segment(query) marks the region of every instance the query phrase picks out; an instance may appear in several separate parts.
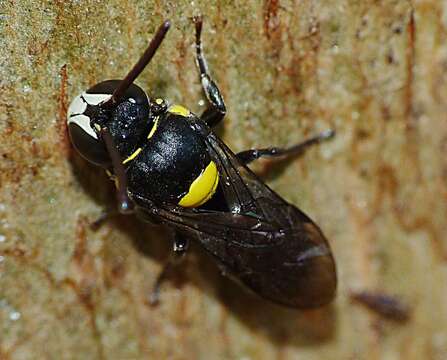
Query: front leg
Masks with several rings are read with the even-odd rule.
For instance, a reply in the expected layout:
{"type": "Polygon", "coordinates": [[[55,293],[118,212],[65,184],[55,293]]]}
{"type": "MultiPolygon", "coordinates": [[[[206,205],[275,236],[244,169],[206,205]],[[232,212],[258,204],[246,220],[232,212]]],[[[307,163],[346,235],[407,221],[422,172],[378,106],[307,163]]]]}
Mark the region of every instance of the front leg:
{"type": "Polygon", "coordinates": [[[104,210],[99,217],[90,224],[90,226],[93,230],[97,230],[108,220],[120,214],[126,215],[134,213],[134,203],[129,197],[127,191],[127,178],[122,161],[109,130],[104,126],[100,131],[101,138],[104,142],[107,151],[112,162],[113,174],[107,170],[108,175],[115,177],[116,193],[118,208],[104,210]]]}
{"type": "Polygon", "coordinates": [[[134,205],[132,201],[129,197],[127,191],[127,178],[121,157],[111,135],[109,131],[106,127],[102,127],[100,131],[100,135],[104,142],[108,153],[111,160],[113,169],[113,173],[116,178],[117,195],[118,205],[118,211],[122,214],[127,214],[132,213],[134,209],[134,205]]]}
{"type": "Polygon", "coordinates": [[[201,16],[198,16],[193,19],[195,24],[196,32],[196,60],[200,76],[202,87],[208,101],[208,106],[201,116],[201,119],[206,122],[208,126],[213,127],[219,123],[224,117],[226,113],[226,108],[220,92],[217,86],[208,73],[208,67],[205,59],[202,53],[201,33],[203,20],[201,16]]]}

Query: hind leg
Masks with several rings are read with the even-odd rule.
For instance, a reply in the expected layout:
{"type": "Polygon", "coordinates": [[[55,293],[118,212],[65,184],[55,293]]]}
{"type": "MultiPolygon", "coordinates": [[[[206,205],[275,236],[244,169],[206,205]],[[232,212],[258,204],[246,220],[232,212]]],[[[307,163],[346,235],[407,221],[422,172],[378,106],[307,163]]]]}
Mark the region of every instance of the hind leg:
{"type": "Polygon", "coordinates": [[[174,233],[173,248],[173,253],[171,257],[165,265],[159,274],[156,280],[150,295],[149,299],[149,303],[152,307],[158,304],[160,300],[160,289],[162,285],[168,278],[172,271],[176,269],[179,264],[181,264],[185,257],[187,250],[189,246],[189,240],[177,232],[174,233]]]}
{"type": "Polygon", "coordinates": [[[312,146],[333,138],[335,134],[335,130],[326,130],[296,145],[287,148],[273,147],[266,148],[260,149],[251,149],[239,152],[236,155],[239,160],[246,165],[262,157],[277,158],[281,158],[299,155],[312,146]]]}

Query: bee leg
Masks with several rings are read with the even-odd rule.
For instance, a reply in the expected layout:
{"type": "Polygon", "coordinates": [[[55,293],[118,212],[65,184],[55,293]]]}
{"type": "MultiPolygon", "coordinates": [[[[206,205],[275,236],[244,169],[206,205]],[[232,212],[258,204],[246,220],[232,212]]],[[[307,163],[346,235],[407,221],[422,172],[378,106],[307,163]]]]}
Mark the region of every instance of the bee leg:
{"type": "Polygon", "coordinates": [[[224,117],[226,113],[226,108],[220,92],[217,86],[208,73],[208,67],[202,52],[201,36],[203,20],[201,16],[196,16],[193,20],[195,24],[196,34],[196,39],[195,43],[196,49],[196,62],[199,70],[202,87],[208,101],[208,107],[202,114],[200,118],[207,123],[208,126],[213,127],[219,123],[224,117]]]}
{"type": "Polygon", "coordinates": [[[273,147],[261,149],[251,149],[240,152],[235,155],[242,163],[246,165],[257,159],[262,157],[281,158],[295,156],[302,154],[309,147],[327,140],[333,138],[335,134],[334,130],[330,129],[320,133],[315,136],[308,139],[300,143],[290,147],[286,148],[273,147]]]}
{"type": "Polygon", "coordinates": [[[108,221],[116,216],[120,215],[120,213],[115,209],[110,209],[108,210],[106,209],[93,221],[90,224],[90,228],[95,231],[99,229],[106,221],[108,221]]]}
{"type": "Polygon", "coordinates": [[[155,306],[159,303],[160,299],[160,290],[161,286],[165,280],[169,277],[170,273],[180,264],[185,257],[185,255],[189,246],[189,240],[181,235],[177,232],[174,233],[173,249],[173,253],[171,257],[165,265],[159,274],[156,280],[150,295],[149,299],[149,303],[151,306],[155,306]]]}
{"type": "Polygon", "coordinates": [[[107,128],[103,127],[100,131],[100,134],[105,144],[108,153],[112,162],[113,172],[117,179],[117,191],[116,191],[118,203],[118,209],[119,213],[124,214],[129,214],[133,212],[134,206],[133,202],[129,197],[127,191],[127,178],[124,167],[122,163],[122,160],[114,143],[111,135],[107,128]]]}

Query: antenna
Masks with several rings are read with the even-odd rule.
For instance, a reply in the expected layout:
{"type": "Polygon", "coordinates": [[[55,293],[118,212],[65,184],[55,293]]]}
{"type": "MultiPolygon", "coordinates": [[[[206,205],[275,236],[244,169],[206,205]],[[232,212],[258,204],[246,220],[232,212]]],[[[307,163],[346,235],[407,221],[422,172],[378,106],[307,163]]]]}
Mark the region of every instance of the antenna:
{"type": "Polygon", "coordinates": [[[148,64],[151,60],[154,55],[161,44],[165,36],[171,25],[169,20],[165,20],[160,26],[157,31],[146,50],[134,66],[120,83],[113,93],[111,98],[101,105],[106,106],[110,106],[114,104],[121,98],[128,88],[133,82],[140,74],[148,64]]]}

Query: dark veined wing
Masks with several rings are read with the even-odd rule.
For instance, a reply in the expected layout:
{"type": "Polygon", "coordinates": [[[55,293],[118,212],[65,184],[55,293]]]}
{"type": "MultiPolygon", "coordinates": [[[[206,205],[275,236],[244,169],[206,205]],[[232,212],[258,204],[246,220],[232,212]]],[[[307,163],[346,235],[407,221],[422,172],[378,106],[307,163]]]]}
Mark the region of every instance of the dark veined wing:
{"type": "Polygon", "coordinates": [[[137,203],[146,203],[142,211],[168,223],[184,234],[196,237],[208,252],[212,254],[228,273],[232,275],[261,296],[277,303],[289,306],[303,308],[319,306],[330,302],[334,297],[336,286],[336,274],[334,261],[328,243],[318,226],[308,217],[298,209],[285,201],[269,188],[249,169],[239,161],[233,152],[202,122],[198,121],[195,126],[202,134],[212,158],[216,163],[221,174],[220,185],[231,212],[200,211],[172,206],[155,207],[149,200],[137,197],[137,203]]]}

